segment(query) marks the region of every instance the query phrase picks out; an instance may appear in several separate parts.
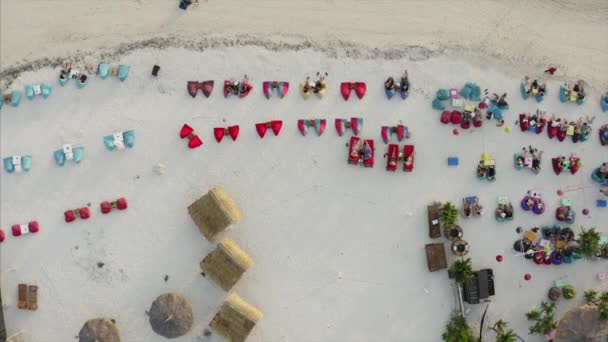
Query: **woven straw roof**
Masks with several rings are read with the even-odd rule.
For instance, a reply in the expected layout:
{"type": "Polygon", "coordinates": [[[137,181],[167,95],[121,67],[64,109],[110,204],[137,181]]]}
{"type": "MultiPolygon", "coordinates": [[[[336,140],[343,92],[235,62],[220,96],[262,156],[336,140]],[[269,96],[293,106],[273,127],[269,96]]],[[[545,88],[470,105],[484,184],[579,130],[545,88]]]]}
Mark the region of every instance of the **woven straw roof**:
{"type": "Polygon", "coordinates": [[[78,337],[80,342],[120,342],[121,340],[119,332],[114,320],[109,318],[96,318],[88,321],[84,324],[79,333],[78,337]]]}
{"type": "Polygon", "coordinates": [[[191,329],[193,322],[193,309],[191,304],[186,298],[179,294],[175,293],[166,293],[161,295],[153,302],[149,311],[149,321],[154,331],[160,335],[169,338],[175,338],[186,334],[191,329]]]}
{"type": "Polygon", "coordinates": [[[232,239],[226,237],[218,244],[216,248],[201,261],[200,266],[204,275],[209,277],[225,291],[229,291],[238,281],[247,269],[253,265],[253,261],[250,256],[245,253],[232,239]]]}
{"type": "Polygon", "coordinates": [[[226,300],[209,325],[215,332],[224,337],[229,341],[234,342],[241,342],[245,341],[257,322],[262,319],[263,315],[260,311],[246,302],[240,297],[233,292],[226,300]]]}
{"type": "Polygon", "coordinates": [[[206,194],[191,204],[188,208],[188,212],[193,220],[207,240],[212,241],[217,234],[227,229],[233,224],[240,220],[241,214],[235,203],[225,191],[222,186],[215,187],[206,194]]]}

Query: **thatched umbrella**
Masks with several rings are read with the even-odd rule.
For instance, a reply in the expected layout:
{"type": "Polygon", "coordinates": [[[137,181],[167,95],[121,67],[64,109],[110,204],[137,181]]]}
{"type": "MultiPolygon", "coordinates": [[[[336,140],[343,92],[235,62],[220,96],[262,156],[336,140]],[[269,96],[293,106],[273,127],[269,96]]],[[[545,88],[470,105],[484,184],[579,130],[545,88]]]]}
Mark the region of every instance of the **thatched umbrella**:
{"type": "Polygon", "coordinates": [[[263,315],[260,311],[246,302],[240,297],[233,292],[226,300],[209,325],[215,332],[224,337],[229,341],[234,342],[241,342],[245,341],[257,322],[262,319],[263,315]]]}
{"type": "Polygon", "coordinates": [[[555,342],[604,342],[608,340],[608,321],[601,321],[599,318],[599,311],[596,306],[585,305],[567,311],[558,323],[555,342]]]}
{"type": "Polygon", "coordinates": [[[224,290],[229,291],[238,281],[247,269],[253,265],[253,260],[231,239],[226,237],[217,245],[216,249],[206,256],[200,263],[201,271],[204,276],[208,276],[224,290]]]}
{"type": "Polygon", "coordinates": [[[241,213],[234,202],[222,187],[214,187],[212,190],[191,204],[188,208],[188,212],[193,220],[207,240],[213,240],[217,234],[227,229],[241,219],[241,213]]]}
{"type": "Polygon", "coordinates": [[[158,334],[168,338],[174,338],[179,337],[185,334],[191,329],[193,322],[193,309],[191,304],[186,298],[179,294],[175,293],[166,293],[161,295],[153,302],[149,311],[149,320],[153,330],[158,334]]]}
{"type": "Polygon", "coordinates": [[[114,320],[109,318],[96,318],[88,321],[84,324],[79,333],[79,342],[120,342],[121,340],[119,332],[114,320]]]}

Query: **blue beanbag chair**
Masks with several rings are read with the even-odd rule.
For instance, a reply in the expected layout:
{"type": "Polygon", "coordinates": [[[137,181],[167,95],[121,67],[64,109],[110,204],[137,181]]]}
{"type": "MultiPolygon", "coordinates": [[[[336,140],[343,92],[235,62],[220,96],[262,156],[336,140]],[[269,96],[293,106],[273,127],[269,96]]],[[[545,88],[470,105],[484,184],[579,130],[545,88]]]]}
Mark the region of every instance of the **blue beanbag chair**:
{"type": "Polygon", "coordinates": [[[121,81],[125,81],[127,78],[129,73],[130,67],[129,65],[124,64],[120,64],[118,68],[118,79],[121,81]]]}
{"type": "Polygon", "coordinates": [[[108,78],[107,77],[109,74],[110,69],[110,65],[106,63],[100,63],[98,67],[98,71],[99,75],[102,79],[108,78]]]}
{"type": "Polygon", "coordinates": [[[600,105],[601,103],[602,112],[607,112],[608,110],[608,97],[606,96],[602,96],[601,98],[600,105]]]}

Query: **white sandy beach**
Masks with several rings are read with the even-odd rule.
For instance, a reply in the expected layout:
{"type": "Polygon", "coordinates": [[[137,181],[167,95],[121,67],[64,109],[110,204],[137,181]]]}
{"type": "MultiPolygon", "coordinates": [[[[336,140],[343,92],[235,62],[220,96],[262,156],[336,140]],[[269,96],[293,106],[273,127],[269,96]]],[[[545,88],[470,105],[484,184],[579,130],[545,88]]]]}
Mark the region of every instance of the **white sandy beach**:
{"type": "MultiPolygon", "coordinates": [[[[145,312],[159,293],[179,291],[192,301],[195,313],[194,330],[176,341],[220,341],[219,336],[203,337],[203,332],[227,294],[200,274],[199,262],[215,246],[204,239],[188,215],[186,207],[216,184],[224,185],[244,214],[243,220],[225,234],[235,239],[256,261],[233,290],[265,313],[248,341],[439,341],[450,312],[458,308],[453,286],[445,271],[428,273],[423,245],[447,239],[429,239],[426,206],[435,200],[459,203],[465,195],[478,195],[487,210],[482,218],[460,220],[475,269],[494,268],[497,293],[490,305],[485,327],[502,317],[526,342],[545,340],[529,334],[525,313],[545,299],[552,282],[563,277],[581,293],[587,288],[608,288],[594,276],[608,269],[605,259],[558,266],[540,266],[514,255],[515,227],[553,224],[559,188],[584,187],[567,193],[578,214],[573,228],[594,226],[608,235],[608,210],[595,207],[595,200],[602,198],[589,173],[608,158],[608,150],[597,142],[597,128],[608,121],[599,106],[599,94],[607,89],[608,53],[606,3],[588,0],[576,6],[566,2],[487,2],[439,3],[386,1],[377,2],[315,1],[303,4],[267,0],[237,5],[235,1],[210,1],[185,12],[177,9],[177,2],[156,0],[100,3],[21,1],[1,2],[1,90],[23,89],[24,84],[46,81],[54,86],[49,99],[23,100],[19,108],[5,107],[0,112],[0,155],[32,154],[34,168],[27,174],[0,174],[0,226],[10,235],[10,225],[36,219],[42,227],[39,233],[17,238],[9,236],[0,246],[1,291],[8,334],[24,331],[20,341],[71,341],[87,319],[105,315],[116,319],[124,341],[164,341],[151,330],[145,312]],[[479,82],[482,89],[509,94],[505,125],[514,126],[511,135],[484,119],[484,127],[451,135],[452,127],[442,125],[430,102],[437,88],[461,87],[467,81],[479,82]],[[576,144],[522,132],[513,124],[518,113],[540,109],[571,119],[595,114],[594,133],[589,141],[576,144]],[[416,166],[412,174],[386,172],[380,125],[408,124],[416,150],[416,166]],[[58,64],[64,59],[90,64],[105,61],[132,65],[126,82],[93,76],[85,89],[57,84],[58,64]],[[360,116],[365,120],[360,137],[376,139],[376,167],[367,169],[346,164],[348,135],[338,137],[332,119],[360,116]],[[516,209],[514,222],[496,223],[493,213],[498,195],[508,195],[516,206],[529,188],[542,192],[549,209],[541,217],[516,209]],[[548,64],[558,65],[558,73],[548,79],[549,95],[540,105],[520,98],[519,86],[522,75],[539,76],[548,64]],[[560,103],[557,96],[560,83],[582,77],[591,85],[589,100],[582,106],[560,103]],[[513,153],[530,144],[543,151],[543,171],[538,175],[513,169],[513,153]],[[296,84],[319,71],[328,71],[329,92],[324,99],[302,100],[296,84]],[[386,100],[382,85],[388,75],[397,77],[407,67],[414,90],[407,100],[386,100]],[[85,145],[85,160],[79,165],[55,166],[51,153],[65,143],[85,145]],[[243,100],[222,97],[221,80],[249,75],[255,90],[243,100]],[[550,169],[550,157],[578,153],[586,164],[576,175],[555,175],[550,169]],[[133,149],[110,152],[103,147],[102,135],[133,128],[137,138],[133,149]],[[17,283],[39,284],[39,310],[27,311],[16,309],[17,283]],[[483,151],[497,158],[497,182],[487,183],[475,178],[475,167],[483,151]],[[329,126],[323,136],[300,136],[295,121],[302,118],[327,118],[329,126]],[[266,100],[260,86],[265,80],[286,80],[293,84],[287,98],[266,100]],[[340,98],[340,81],[367,81],[368,92],[362,100],[340,98]],[[216,81],[212,96],[191,98],[186,91],[186,80],[216,81]],[[184,122],[192,126],[205,142],[199,149],[189,150],[177,133],[184,122]],[[279,118],[285,123],[279,136],[258,137],[253,124],[279,118]],[[213,138],[213,127],[239,124],[242,130],[236,143],[227,138],[218,145],[213,138]],[[127,211],[101,215],[98,202],[124,196],[130,201],[127,211]],[[91,203],[92,218],[65,224],[62,211],[91,203]],[[448,169],[446,157],[458,154],[461,166],[448,169]],[[556,42],[574,32],[577,39],[566,45],[556,42]],[[407,33],[400,34],[399,18],[408,18],[407,33]],[[162,66],[158,79],[149,75],[153,64],[162,66]],[[159,162],[167,166],[162,176],[152,170],[159,162]],[[494,261],[497,254],[505,256],[502,264],[494,261]],[[532,273],[532,281],[524,281],[524,273],[532,273]],[[582,208],[589,208],[590,216],[581,215],[582,208]],[[60,13],[69,19],[56,23],[60,13]],[[478,18],[474,24],[461,19],[478,18]]],[[[470,305],[469,320],[476,328],[485,305],[470,305]]],[[[582,303],[581,295],[559,303],[559,312],[582,303]]]]}

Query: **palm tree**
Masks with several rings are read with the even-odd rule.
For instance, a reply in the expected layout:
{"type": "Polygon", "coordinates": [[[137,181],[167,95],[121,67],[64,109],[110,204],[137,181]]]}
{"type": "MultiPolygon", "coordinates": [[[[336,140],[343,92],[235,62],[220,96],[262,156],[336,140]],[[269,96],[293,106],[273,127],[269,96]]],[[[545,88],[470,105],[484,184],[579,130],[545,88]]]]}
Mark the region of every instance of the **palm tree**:
{"type": "Polygon", "coordinates": [[[449,201],[448,201],[441,206],[440,217],[440,222],[443,224],[444,228],[449,227],[455,225],[458,221],[459,210],[449,201]]]}
{"type": "Polygon", "coordinates": [[[591,257],[595,256],[597,250],[599,246],[600,236],[599,232],[595,231],[595,228],[585,229],[581,227],[581,232],[578,236],[578,250],[581,254],[587,258],[591,258],[591,257]]]}
{"type": "Polygon", "coordinates": [[[473,334],[465,319],[462,317],[457,315],[453,315],[450,320],[446,327],[446,331],[442,335],[443,341],[450,342],[475,342],[479,341],[473,334]]]}
{"type": "Polygon", "coordinates": [[[531,321],[535,321],[536,323],[529,327],[529,333],[532,334],[542,335],[546,335],[556,329],[557,323],[554,316],[555,316],[554,312],[556,307],[556,303],[547,303],[542,301],[540,310],[533,310],[527,313],[526,314],[527,319],[531,321]]]}
{"type": "Polygon", "coordinates": [[[507,329],[507,325],[509,324],[501,319],[495,323],[491,329],[492,330],[497,334],[496,338],[496,342],[516,342],[517,340],[514,331],[511,329],[507,329]]]}
{"type": "Polygon", "coordinates": [[[473,275],[472,263],[470,258],[456,260],[448,270],[449,277],[454,279],[459,284],[464,284],[473,278],[474,274],[473,275]]]}

